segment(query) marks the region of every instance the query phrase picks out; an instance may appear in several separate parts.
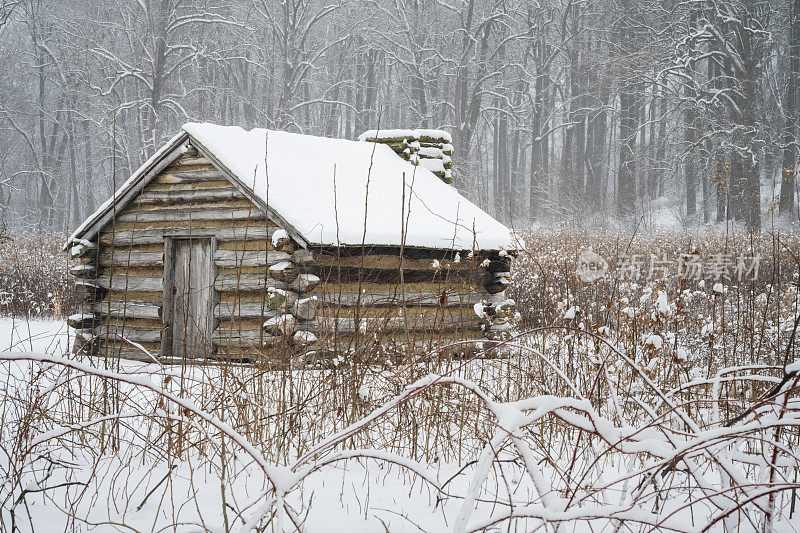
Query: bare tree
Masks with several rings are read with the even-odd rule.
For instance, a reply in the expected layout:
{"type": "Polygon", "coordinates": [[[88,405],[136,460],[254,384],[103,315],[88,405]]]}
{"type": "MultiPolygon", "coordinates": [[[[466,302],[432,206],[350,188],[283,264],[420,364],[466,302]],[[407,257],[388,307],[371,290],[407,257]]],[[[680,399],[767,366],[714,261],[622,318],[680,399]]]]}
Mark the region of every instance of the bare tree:
{"type": "Polygon", "coordinates": [[[130,173],[187,119],[255,127],[260,126],[350,138],[373,126],[379,105],[386,124],[395,127],[441,127],[453,133],[455,186],[505,222],[569,222],[576,225],[614,224],[615,215],[640,215],[679,204],[688,223],[713,222],[715,207],[718,221],[738,220],[756,230],[760,225],[759,190],[784,168],[779,205],[783,213],[794,212],[798,52],[797,3],[735,0],[543,0],[528,5],[481,0],[419,2],[412,0],[371,0],[367,3],[326,0],[262,0],[247,2],[156,0],[71,3],[9,0],[0,3],[0,84],[4,97],[0,107],[4,192],[12,207],[2,212],[9,223],[51,229],[76,225],[117,180],[130,173]],[[117,161],[118,176],[111,176],[111,158],[117,161]],[[111,144],[112,122],[116,122],[116,145],[111,144]]]}

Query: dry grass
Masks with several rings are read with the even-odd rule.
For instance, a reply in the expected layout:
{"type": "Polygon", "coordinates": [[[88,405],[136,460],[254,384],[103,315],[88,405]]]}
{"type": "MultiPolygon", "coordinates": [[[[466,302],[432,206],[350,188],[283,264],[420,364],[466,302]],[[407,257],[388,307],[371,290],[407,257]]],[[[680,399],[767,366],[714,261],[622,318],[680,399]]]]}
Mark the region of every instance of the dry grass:
{"type": "Polygon", "coordinates": [[[683,373],[707,377],[721,367],[748,364],[782,364],[797,308],[800,240],[797,235],[766,234],[758,236],[710,235],[699,237],[684,233],[637,237],[562,232],[527,236],[528,249],[521,253],[514,265],[514,282],[510,291],[521,313],[521,331],[553,326],[576,327],[611,338],[629,356],[643,359],[646,367],[652,357],[660,360],[652,373],[671,384],[683,373]],[[578,254],[589,247],[606,259],[612,268],[625,256],[639,255],[649,260],[650,254],[675,266],[669,277],[649,279],[646,264],[639,279],[617,280],[610,276],[592,283],[582,282],[576,273],[578,254]],[[731,256],[763,256],[756,280],[717,279],[705,273],[700,280],[683,278],[676,275],[678,261],[683,254],[692,254],[708,266],[716,254],[731,256]],[[647,338],[655,333],[664,340],[662,349],[654,350],[646,345],[647,338]],[[656,303],[662,291],[669,306],[668,313],[659,312],[656,303]],[[575,320],[564,320],[565,312],[574,307],[577,311],[575,320]],[[717,283],[722,285],[722,293],[714,290],[717,283]]]}
{"type": "Polygon", "coordinates": [[[67,257],[61,250],[64,240],[64,235],[39,235],[12,237],[0,235],[0,316],[39,317],[49,317],[60,319],[69,315],[75,277],[70,275],[67,257]]]}

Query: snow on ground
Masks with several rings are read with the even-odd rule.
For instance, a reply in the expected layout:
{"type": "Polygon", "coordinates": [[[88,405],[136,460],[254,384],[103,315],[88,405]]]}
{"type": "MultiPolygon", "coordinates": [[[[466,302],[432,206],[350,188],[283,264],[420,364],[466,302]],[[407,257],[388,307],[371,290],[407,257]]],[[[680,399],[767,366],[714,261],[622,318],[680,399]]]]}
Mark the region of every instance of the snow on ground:
{"type": "MultiPolygon", "coordinates": [[[[53,486],[81,479],[96,479],[90,491],[94,496],[82,499],[71,512],[79,518],[78,529],[91,527],[93,531],[158,530],[171,524],[179,524],[175,531],[225,531],[218,470],[196,454],[191,454],[187,460],[177,461],[172,471],[167,463],[148,460],[125,461],[137,453],[133,447],[96,457],[91,449],[77,448],[56,450],[56,455],[79,468],[61,476],[60,471],[41,485],[53,486]],[[169,472],[171,483],[169,490],[147,495],[169,472]]],[[[446,527],[445,512],[457,512],[457,503],[437,502],[436,491],[397,466],[390,466],[374,460],[338,463],[309,476],[293,499],[296,503],[312,501],[306,525],[309,531],[340,531],[365,532],[384,531],[384,523],[392,531],[439,531],[446,527]]],[[[69,346],[67,328],[62,321],[0,318],[0,351],[42,353],[63,355],[69,346]]],[[[66,523],[65,512],[68,508],[67,489],[55,489],[41,495],[26,496],[27,510],[18,509],[18,526],[23,531],[44,531],[63,528],[66,523]]],[[[240,474],[229,486],[226,496],[233,508],[257,498],[264,489],[266,479],[243,455],[231,460],[228,468],[240,474]]],[[[6,384],[6,392],[15,386],[22,389],[39,368],[38,362],[0,362],[0,382],[6,384]]],[[[122,362],[124,371],[132,372],[147,368],[139,362],[122,362]]],[[[27,488],[35,490],[42,487],[31,479],[27,488]]],[[[2,440],[7,441],[11,436],[4,432],[2,440]]],[[[455,489],[462,483],[458,480],[452,484],[455,489]]],[[[233,521],[235,514],[231,510],[229,520],[233,521]]],[[[458,469],[458,464],[444,469],[458,469]]],[[[8,521],[8,513],[1,517],[8,521]]]]}
{"type": "MultiPolygon", "coordinates": [[[[225,531],[219,478],[198,458],[180,462],[170,474],[172,484],[169,490],[157,492],[141,505],[147,496],[147,492],[170,472],[166,464],[136,465],[130,468],[114,457],[105,458],[95,466],[91,458],[86,456],[87,466],[75,478],[89,479],[93,474],[102,480],[97,493],[113,496],[107,500],[86,499],[74,512],[87,524],[101,524],[92,531],[117,531],[122,530],[155,531],[175,523],[179,524],[175,531],[225,531]],[[125,524],[125,529],[109,523],[125,524]]],[[[313,497],[306,523],[307,531],[349,531],[355,533],[384,531],[382,524],[387,524],[393,532],[419,532],[418,525],[426,531],[441,531],[447,529],[443,513],[457,511],[457,503],[436,506],[436,493],[418,481],[414,483],[396,467],[390,469],[375,461],[363,463],[351,462],[345,467],[335,467],[311,476],[305,483],[301,492],[306,502],[313,497]]],[[[64,504],[64,491],[58,491],[51,502],[29,496],[29,505],[36,532],[63,528],[66,516],[58,504],[64,504]]],[[[264,479],[255,468],[245,469],[236,482],[230,483],[226,498],[234,509],[260,496],[264,486],[264,479]]],[[[237,513],[229,509],[229,523],[237,513]]],[[[22,529],[27,531],[31,527],[23,522],[22,529]]]]}
{"type": "MultiPolygon", "coordinates": [[[[180,459],[143,453],[158,427],[152,421],[167,414],[180,420],[179,410],[158,404],[153,392],[130,384],[121,386],[122,395],[134,414],[150,413],[150,418],[139,416],[122,419],[119,450],[113,450],[112,430],[99,446],[87,446],[70,431],[61,441],[51,440],[37,447],[37,455],[31,458],[35,467],[15,490],[28,490],[24,505],[15,506],[15,525],[22,531],[65,530],[67,512],[75,517],[74,529],[98,531],[225,531],[225,518],[234,530],[264,502],[265,476],[249,455],[229,444],[225,483],[220,482],[221,460],[208,460],[208,450],[193,450],[180,459]],[[48,479],[44,473],[54,459],[71,468],[55,468],[48,479]],[[45,451],[50,453],[51,463],[44,462],[45,451]],[[45,490],[41,488],[88,482],[45,490]]],[[[497,457],[515,462],[475,463],[476,455],[467,455],[456,461],[436,461],[420,466],[446,488],[443,496],[415,474],[390,461],[362,458],[321,465],[285,497],[289,508],[297,510],[307,531],[395,532],[460,530],[458,517],[463,511],[464,495],[478,496],[469,523],[474,526],[486,522],[488,531],[506,531],[508,523],[490,527],[490,518],[509,511],[503,500],[513,501],[515,510],[546,516],[561,516],[559,508],[569,507],[569,494],[561,487],[541,499],[521,460],[505,449],[497,457]],[[483,489],[479,494],[470,488],[473,478],[486,467],[483,489]]],[[[588,501],[562,515],[577,517],[596,508],[602,517],[616,511],[630,530],[670,527],[690,531],[702,526],[704,518],[716,510],[704,499],[688,509],[679,488],[663,501],[655,500],[655,508],[627,508],[614,502],[624,495],[619,485],[603,491],[594,508],[588,501]]],[[[593,459],[592,446],[586,445],[573,458],[571,450],[553,459],[563,462],[557,472],[547,460],[534,460],[540,479],[558,484],[567,466],[586,473],[585,482],[599,485],[634,471],[653,458],[603,453],[593,459]]],[[[0,351],[62,354],[68,345],[66,327],[60,322],[3,318],[0,322],[0,351]]],[[[199,388],[215,371],[200,367],[180,375],[178,367],[161,369],[139,363],[124,363],[119,371],[163,388],[172,376],[182,376],[199,388]]],[[[10,400],[30,393],[31,377],[40,369],[40,362],[0,362],[0,381],[6,384],[3,411],[11,408],[10,400]]],[[[521,423],[523,405],[487,402],[503,429],[521,423]]],[[[610,531],[616,523],[605,518],[565,523],[567,531],[610,531]]],[[[34,393],[57,386],[64,390],[64,375],[52,373],[37,380],[34,393]]],[[[551,409],[564,398],[533,397],[528,401],[533,413],[551,409]]],[[[791,520],[783,514],[774,531],[800,531],[800,517],[796,512],[791,520]]],[[[664,446],[657,432],[652,431],[636,445],[659,451],[664,446]]],[[[522,518],[508,530],[528,531],[537,528],[537,518],[522,518]]],[[[1,438],[4,447],[17,436],[15,425],[3,424],[1,438]]],[[[712,467],[702,475],[713,486],[724,486],[712,467]]],[[[728,522],[742,532],[755,530],[749,521],[728,522]]],[[[9,523],[8,499],[0,509],[2,522],[9,523]]],[[[615,432],[609,421],[600,421],[600,431],[615,432]]],[[[681,469],[670,473],[672,482],[686,475],[681,469]]],[[[206,446],[217,446],[219,439],[213,431],[206,446]]],[[[549,450],[556,450],[564,443],[550,440],[549,450]]],[[[0,468],[7,472],[7,460],[0,455],[0,468]]],[[[716,453],[725,454],[726,447],[715,445],[716,453]]],[[[201,396],[189,386],[189,396],[201,396]]],[[[573,408],[581,408],[581,402],[572,401],[573,408]]],[[[722,531],[721,521],[711,530],[722,531]]],[[[48,406],[58,402],[61,398],[51,398],[48,406]]],[[[275,521],[266,530],[278,530],[275,521]]],[[[594,500],[590,490],[583,498],[594,500]]],[[[46,428],[35,427],[34,436],[46,428]]],[[[193,419],[183,412],[187,424],[193,419]]],[[[506,430],[497,428],[502,439],[506,430]]]]}
{"type": "Polygon", "coordinates": [[[57,321],[41,319],[13,318],[0,316],[0,351],[19,351],[53,353],[62,354],[68,350],[68,328],[65,321],[57,321]]]}

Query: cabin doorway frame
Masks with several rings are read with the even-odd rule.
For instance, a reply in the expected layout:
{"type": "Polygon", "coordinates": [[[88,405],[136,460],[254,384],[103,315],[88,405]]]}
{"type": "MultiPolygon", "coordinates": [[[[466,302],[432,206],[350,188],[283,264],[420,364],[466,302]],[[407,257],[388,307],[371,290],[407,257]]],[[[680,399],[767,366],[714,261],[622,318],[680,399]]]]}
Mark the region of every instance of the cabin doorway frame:
{"type": "Polygon", "coordinates": [[[164,328],[162,338],[162,356],[186,359],[198,359],[213,355],[215,349],[212,336],[215,325],[214,308],[217,296],[214,284],[216,273],[214,258],[218,243],[214,237],[177,234],[164,237],[163,318],[164,328]],[[186,318],[205,314],[204,319],[188,328],[183,327],[175,322],[176,304],[181,301],[188,310],[186,318]],[[183,264],[178,264],[176,251],[185,254],[183,264]],[[177,286],[185,281],[188,281],[189,292],[177,286]],[[185,337],[188,330],[193,338],[185,337]],[[203,262],[197,265],[198,257],[203,262]],[[197,248],[191,243],[197,243],[197,248]]]}

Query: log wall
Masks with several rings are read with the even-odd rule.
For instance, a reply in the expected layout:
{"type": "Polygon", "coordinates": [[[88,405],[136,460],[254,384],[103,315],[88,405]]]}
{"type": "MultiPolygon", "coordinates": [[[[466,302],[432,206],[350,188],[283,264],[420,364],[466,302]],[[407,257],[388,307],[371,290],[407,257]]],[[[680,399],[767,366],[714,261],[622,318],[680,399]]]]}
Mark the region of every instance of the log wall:
{"type": "Polygon", "coordinates": [[[310,269],[321,280],[317,295],[319,316],[316,333],[334,344],[350,344],[354,342],[375,342],[382,346],[403,345],[410,341],[422,349],[430,349],[433,345],[481,337],[480,323],[472,307],[484,297],[481,286],[482,272],[476,266],[476,260],[440,250],[403,250],[401,275],[401,250],[390,247],[366,247],[345,248],[314,248],[315,260],[310,269]]]}

